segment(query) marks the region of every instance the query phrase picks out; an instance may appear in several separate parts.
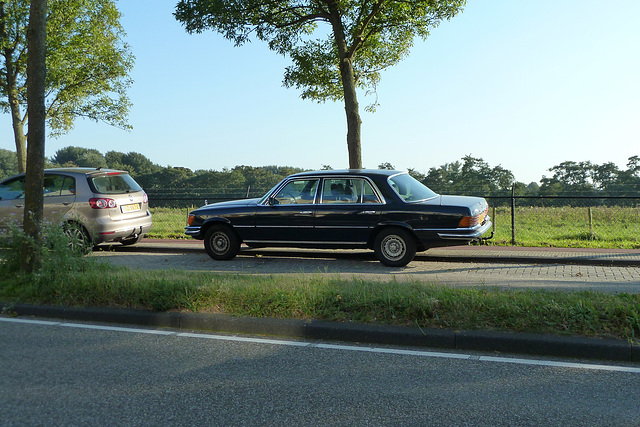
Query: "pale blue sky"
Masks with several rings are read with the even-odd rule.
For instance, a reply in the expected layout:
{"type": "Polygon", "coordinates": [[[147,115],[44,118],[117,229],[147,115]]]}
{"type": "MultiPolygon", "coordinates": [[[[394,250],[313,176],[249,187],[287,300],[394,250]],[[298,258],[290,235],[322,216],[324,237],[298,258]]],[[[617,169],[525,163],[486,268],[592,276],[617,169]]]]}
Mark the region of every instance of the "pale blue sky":
{"type": "MultiPolygon", "coordinates": [[[[538,0],[469,0],[464,13],[436,28],[425,42],[418,40],[407,59],[383,73],[378,90],[379,109],[374,114],[363,112],[370,100],[361,95],[363,164],[371,169],[386,161],[400,169],[413,168],[423,172],[469,154],[512,171],[519,182],[539,181],[547,169],[565,160],[615,163],[625,169],[628,156],[640,155],[640,0],[538,0]]],[[[134,130],[128,132],[81,120],[70,134],[47,141],[47,156],[53,155],[57,149],[72,145],[107,151],[140,152],[159,165],[220,170],[224,167],[275,165],[317,169],[327,164],[339,169],[348,165],[344,108],[341,103],[318,104],[300,99],[298,90],[282,88],[283,72],[289,61],[268,50],[264,44],[257,42],[238,48],[215,32],[188,36],[172,15],[177,0],[119,0],[118,6],[124,15],[122,20],[136,61],[130,95],[134,105],[129,118],[134,130]]],[[[14,149],[9,116],[0,116],[0,148],[14,149]]]]}

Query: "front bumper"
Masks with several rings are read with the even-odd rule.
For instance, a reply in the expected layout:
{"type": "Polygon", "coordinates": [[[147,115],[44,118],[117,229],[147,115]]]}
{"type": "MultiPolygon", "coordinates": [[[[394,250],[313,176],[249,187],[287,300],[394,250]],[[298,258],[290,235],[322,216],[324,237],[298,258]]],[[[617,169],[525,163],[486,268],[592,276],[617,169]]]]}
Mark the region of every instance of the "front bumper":
{"type": "Polygon", "coordinates": [[[196,239],[202,240],[204,238],[201,234],[201,226],[188,226],[186,227],[185,228],[185,234],[192,237],[196,239]]]}

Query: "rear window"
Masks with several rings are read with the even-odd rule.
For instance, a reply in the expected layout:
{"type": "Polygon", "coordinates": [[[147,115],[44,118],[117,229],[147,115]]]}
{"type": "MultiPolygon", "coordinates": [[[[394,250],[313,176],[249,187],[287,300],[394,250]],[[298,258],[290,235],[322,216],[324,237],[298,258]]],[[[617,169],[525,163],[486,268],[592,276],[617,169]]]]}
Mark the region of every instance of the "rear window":
{"type": "Polygon", "coordinates": [[[437,194],[417,180],[406,173],[393,176],[389,178],[389,183],[396,193],[406,202],[417,202],[430,199],[437,196],[437,194]]]}
{"type": "Polygon", "coordinates": [[[108,194],[121,194],[133,192],[142,191],[142,189],[132,177],[128,174],[116,174],[110,175],[100,176],[89,178],[95,193],[108,194]]]}

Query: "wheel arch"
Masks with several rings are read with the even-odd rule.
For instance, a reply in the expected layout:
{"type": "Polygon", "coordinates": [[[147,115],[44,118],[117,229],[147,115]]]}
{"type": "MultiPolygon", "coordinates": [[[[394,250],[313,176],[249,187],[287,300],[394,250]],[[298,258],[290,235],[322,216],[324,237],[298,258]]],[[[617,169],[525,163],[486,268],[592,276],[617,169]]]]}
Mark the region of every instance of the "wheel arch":
{"type": "Polygon", "coordinates": [[[399,228],[404,230],[408,232],[412,236],[417,247],[420,248],[424,247],[424,246],[417,237],[414,231],[410,226],[403,222],[385,222],[377,225],[369,237],[367,244],[370,249],[373,249],[376,238],[382,231],[394,228],[399,228]]]}
{"type": "Polygon", "coordinates": [[[242,244],[242,239],[240,235],[227,218],[215,217],[206,220],[201,227],[201,234],[203,238],[206,233],[211,227],[219,225],[223,225],[229,228],[235,235],[239,240],[242,244]]]}

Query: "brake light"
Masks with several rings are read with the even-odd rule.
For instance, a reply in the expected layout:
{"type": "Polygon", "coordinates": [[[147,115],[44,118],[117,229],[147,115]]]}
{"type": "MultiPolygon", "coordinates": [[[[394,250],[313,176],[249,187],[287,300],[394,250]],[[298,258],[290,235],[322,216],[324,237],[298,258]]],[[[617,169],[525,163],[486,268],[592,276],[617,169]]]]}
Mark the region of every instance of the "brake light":
{"type": "Polygon", "coordinates": [[[468,217],[463,217],[461,221],[459,222],[458,227],[465,228],[473,227],[479,224],[479,216],[472,216],[474,217],[466,216],[468,217]]]}
{"type": "Polygon", "coordinates": [[[149,201],[148,196],[145,191],[144,193],[143,191],[143,203],[147,204],[149,201]]]}
{"type": "Polygon", "coordinates": [[[488,208],[481,213],[475,216],[467,216],[462,218],[457,227],[465,228],[474,227],[478,225],[483,223],[486,217],[488,212],[488,208]]]}
{"type": "Polygon", "coordinates": [[[89,201],[91,208],[96,209],[104,209],[113,208],[117,207],[117,203],[114,199],[106,198],[90,198],[89,201]]]}

